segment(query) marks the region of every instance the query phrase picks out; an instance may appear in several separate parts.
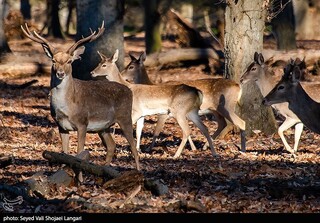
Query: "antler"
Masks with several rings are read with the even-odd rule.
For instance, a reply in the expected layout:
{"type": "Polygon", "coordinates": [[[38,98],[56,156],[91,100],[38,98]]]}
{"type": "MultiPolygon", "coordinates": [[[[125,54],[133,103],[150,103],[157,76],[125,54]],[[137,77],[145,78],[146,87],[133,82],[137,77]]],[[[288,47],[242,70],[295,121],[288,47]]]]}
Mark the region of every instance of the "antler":
{"type": "Polygon", "coordinates": [[[105,29],[104,26],[104,22],[103,20],[101,27],[98,28],[98,30],[97,34],[95,30],[93,33],[91,29],[91,35],[90,35],[87,37],[83,38],[79,40],[69,48],[67,52],[70,54],[76,49],[80,46],[88,42],[90,42],[96,39],[102,35],[105,29]]]}
{"type": "Polygon", "coordinates": [[[44,46],[48,46],[46,47],[50,49],[50,50],[54,49],[48,41],[49,40],[47,40],[41,36],[35,31],[31,32],[28,27],[27,23],[25,23],[25,29],[21,24],[21,28],[25,36],[34,41],[43,45],[44,46]]]}

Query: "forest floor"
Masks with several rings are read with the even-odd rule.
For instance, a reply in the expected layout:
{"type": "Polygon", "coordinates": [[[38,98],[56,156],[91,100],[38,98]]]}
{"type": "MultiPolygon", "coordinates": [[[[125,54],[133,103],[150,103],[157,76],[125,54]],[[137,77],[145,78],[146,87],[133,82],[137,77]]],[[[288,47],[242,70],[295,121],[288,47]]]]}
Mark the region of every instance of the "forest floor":
{"type": "MultiPolygon", "coordinates": [[[[143,187],[128,203],[124,202],[130,193],[116,193],[106,189],[104,185],[106,179],[84,172],[84,181],[80,186],[58,187],[46,194],[47,203],[33,203],[25,199],[22,203],[13,205],[11,210],[0,207],[0,213],[52,213],[65,213],[69,212],[86,213],[249,213],[320,213],[320,136],[305,128],[302,134],[298,151],[295,157],[285,151],[278,133],[268,136],[258,132],[247,138],[247,152],[239,151],[240,138],[238,133],[231,132],[223,139],[214,140],[214,145],[220,157],[212,157],[210,150],[201,150],[206,140],[199,130],[191,122],[192,137],[198,150],[192,151],[187,143],[179,159],[172,158],[181,140],[181,130],[174,119],[168,119],[155,148],[151,154],[139,153],[143,176],[161,180],[168,188],[168,192],[160,196],[154,195],[143,187]],[[58,204],[52,204],[48,201],[58,199],[58,204]],[[83,202],[74,202],[76,199],[83,202]]],[[[42,156],[43,150],[61,152],[61,142],[56,124],[51,117],[48,98],[50,78],[48,69],[34,70],[27,68],[28,61],[37,60],[50,65],[50,61],[43,52],[39,44],[32,44],[27,39],[10,43],[14,55],[10,56],[10,61],[2,61],[0,67],[0,141],[1,155],[12,155],[15,160],[13,164],[0,169],[0,185],[14,185],[22,182],[38,172],[42,172],[48,176],[60,169],[61,165],[48,163],[42,156]],[[19,86],[34,79],[39,81],[28,87],[19,89],[19,86]],[[17,71],[24,65],[25,74],[17,75],[17,71]]],[[[110,165],[121,171],[134,169],[134,161],[128,149],[128,143],[120,133],[118,127],[114,126],[115,131],[114,136],[117,146],[116,153],[110,165]]],[[[147,68],[152,79],[156,79],[155,73],[172,78],[195,78],[208,75],[202,71],[203,66],[199,65],[190,67],[147,68]]],[[[87,134],[85,147],[90,153],[90,161],[98,165],[104,165],[106,152],[97,134],[87,134]]],[[[150,144],[157,116],[146,117],[142,140],[142,148],[150,144]]],[[[144,50],[144,38],[136,38],[134,44],[130,38],[125,43],[126,57],[129,50],[144,50]]],[[[216,123],[205,117],[201,117],[211,133],[216,130],[216,123]]],[[[15,199],[15,194],[3,190],[0,194],[0,204],[4,204],[4,198],[15,199]]],[[[75,155],[77,142],[76,133],[71,133],[71,154],[75,155]]],[[[291,145],[294,140],[294,127],[284,133],[291,145]]],[[[164,42],[164,50],[175,47],[174,43],[164,42]]],[[[307,44],[299,43],[301,47],[308,48],[307,44]]],[[[64,45],[62,41],[55,41],[57,45],[64,45]]],[[[30,196],[37,197],[37,193],[30,196]]],[[[320,47],[319,43],[314,45],[320,47]]]]}

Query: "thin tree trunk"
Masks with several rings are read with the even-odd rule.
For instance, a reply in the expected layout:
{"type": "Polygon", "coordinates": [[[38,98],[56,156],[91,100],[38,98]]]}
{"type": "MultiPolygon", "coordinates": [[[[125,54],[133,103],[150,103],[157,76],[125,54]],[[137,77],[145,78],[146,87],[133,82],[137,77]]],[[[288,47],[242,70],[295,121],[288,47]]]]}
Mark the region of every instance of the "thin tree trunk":
{"type": "Polygon", "coordinates": [[[161,37],[161,16],[158,10],[159,1],[157,0],[144,0],[145,14],[144,20],[145,26],[145,37],[146,53],[148,54],[161,51],[161,46],[162,42],[161,37]]]}
{"type": "Polygon", "coordinates": [[[29,0],[20,0],[20,10],[25,20],[30,20],[31,18],[31,6],[29,0]]]}
{"type": "Polygon", "coordinates": [[[6,53],[10,53],[11,51],[8,44],[7,39],[5,35],[4,29],[4,25],[3,21],[4,19],[5,7],[6,1],[4,0],[0,0],[0,57],[4,56],[6,53]]]}
{"type": "Polygon", "coordinates": [[[59,16],[58,11],[59,13],[59,8],[60,0],[47,0],[47,21],[48,31],[48,35],[52,36],[56,38],[63,38],[63,35],[61,29],[59,16]]]}
{"type": "MultiPolygon", "coordinates": [[[[253,61],[254,52],[262,52],[263,42],[263,34],[265,23],[266,12],[263,6],[263,1],[259,0],[237,0],[239,1],[228,0],[225,15],[225,60],[226,64],[225,69],[225,77],[232,79],[239,83],[239,80],[246,67],[253,61]]],[[[276,122],[272,111],[270,107],[269,108],[261,104],[262,96],[258,88],[252,81],[247,84],[242,86],[242,94],[239,105],[239,111],[240,115],[246,122],[246,135],[250,136],[253,134],[253,130],[260,130],[268,135],[276,131],[276,122]]]]}

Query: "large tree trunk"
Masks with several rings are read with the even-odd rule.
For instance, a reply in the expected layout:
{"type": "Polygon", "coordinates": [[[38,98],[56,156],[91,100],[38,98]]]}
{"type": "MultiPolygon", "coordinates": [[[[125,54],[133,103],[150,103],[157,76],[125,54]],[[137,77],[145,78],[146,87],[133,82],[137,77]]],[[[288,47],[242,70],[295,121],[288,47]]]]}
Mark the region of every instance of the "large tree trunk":
{"type": "MultiPolygon", "coordinates": [[[[225,60],[226,64],[225,69],[225,77],[232,79],[239,83],[239,80],[246,67],[253,61],[254,52],[262,52],[263,42],[263,33],[265,25],[266,10],[263,7],[263,1],[259,0],[237,0],[239,1],[228,0],[225,15],[225,60]]],[[[268,135],[276,131],[276,122],[271,108],[261,105],[262,96],[258,88],[253,82],[250,82],[242,86],[242,94],[239,105],[240,116],[246,121],[246,133],[249,137],[253,133],[252,130],[260,130],[268,135]]]]}
{"type": "Polygon", "coordinates": [[[5,0],[0,0],[0,57],[1,57],[5,54],[11,52],[11,51],[7,42],[7,41],[4,30],[4,22],[3,24],[5,9],[5,0]]]}
{"type": "Polygon", "coordinates": [[[91,43],[85,45],[86,49],[84,53],[81,57],[82,59],[74,62],[74,75],[79,78],[84,79],[91,79],[90,73],[98,64],[101,60],[97,52],[97,50],[107,56],[112,56],[118,48],[119,52],[119,58],[117,62],[120,71],[122,71],[124,67],[124,45],[123,26],[124,4],[124,0],[77,0],[77,32],[76,39],[78,40],[84,36],[90,35],[90,28],[93,30],[97,30],[101,25],[103,20],[105,24],[105,30],[103,35],[91,43]]]}
{"type": "Polygon", "coordinates": [[[282,50],[291,50],[296,49],[295,27],[295,20],[293,10],[293,5],[291,0],[286,0],[282,5],[276,4],[274,1],[273,12],[277,12],[281,11],[278,15],[271,20],[271,21],[273,32],[277,41],[277,49],[282,50]],[[285,6],[286,7],[282,8],[284,4],[285,6]]]}

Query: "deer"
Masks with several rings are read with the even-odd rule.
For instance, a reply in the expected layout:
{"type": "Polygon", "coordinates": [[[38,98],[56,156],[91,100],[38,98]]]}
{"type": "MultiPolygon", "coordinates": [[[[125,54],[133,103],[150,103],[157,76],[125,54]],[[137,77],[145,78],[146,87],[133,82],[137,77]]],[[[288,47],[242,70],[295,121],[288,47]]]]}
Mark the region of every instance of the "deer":
{"type": "Polygon", "coordinates": [[[130,88],[133,93],[132,118],[132,124],[137,124],[136,131],[137,145],[140,140],[144,119],[145,116],[158,114],[163,115],[168,115],[175,118],[182,130],[182,139],[178,148],[173,157],[174,160],[180,156],[188,139],[192,149],[196,149],[190,135],[191,131],[189,125],[188,120],[192,121],[200,130],[206,138],[209,144],[213,156],[218,156],[214,148],[213,143],[207,128],[203,123],[198,114],[199,109],[202,101],[202,92],[196,88],[181,84],[177,85],[159,86],[161,85],[132,84],[126,81],[121,75],[116,63],[118,59],[118,50],[116,50],[114,54],[109,58],[99,52],[97,53],[101,56],[101,61],[95,69],[91,71],[91,75],[93,78],[103,76],[108,80],[120,83],[130,88]]]}
{"type": "MultiPolygon", "coordinates": [[[[303,130],[304,125],[301,121],[292,110],[288,106],[288,102],[278,103],[271,106],[282,115],[285,119],[278,129],[278,133],[286,150],[293,154],[297,152],[301,135],[303,130]],[[295,125],[295,132],[294,143],[293,148],[289,145],[284,135],[284,131],[295,125]]],[[[247,67],[245,71],[240,78],[240,83],[245,84],[252,80],[256,83],[263,97],[267,95],[277,83],[278,79],[265,63],[263,55],[261,53],[255,52],[254,55],[254,61],[247,67]]],[[[319,87],[319,85],[305,82],[303,82],[303,86],[307,92],[311,93],[313,98],[320,100],[320,96],[315,89],[319,87]]],[[[290,59],[289,63],[294,64],[300,67],[303,65],[303,61],[298,58],[295,60],[290,59]]]]}
{"type": "Polygon", "coordinates": [[[284,73],[281,79],[267,95],[263,99],[262,104],[268,106],[280,103],[287,102],[290,110],[298,117],[305,126],[315,133],[320,134],[320,103],[312,99],[305,90],[302,86],[299,80],[301,75],[301,71],[299,67],[293,64],[289,63],[284,70],[284,73]]]}
{"type": "MultiPolygon", "coordinates": [[[[233,124],[240,129],[241,151],[245,153],[246,149],[245,126],[245,121],[238,116],[235,112],[237,104],[241,95],[241,86],[232,80],[223,78],[206,78],[204,79],[177,81],[171,81],[161,85],[180,84],[185,84],[196,88],[202,91],[204,97],[198,114],[202,116],[204,115],[213,114],[218,125],[218,128],[212,136],[212,139],[221,138],[231,130],[233,124]]],[[[141,50],[136,57],[129,53],[131,60],[130,62],[121,73],[124,79],[135,84],[154,84],[149,78],[143,63],[146,58],[145,52],[141,50]]],[[[169,117],[165,115],[160,115],[158,118],[153,138],[157,138],[165,123],[165,120],[169,117]]],[[[154,141],[148,149],[150,151],[154,145],[154,141]]],[[[203,148],[204,150],[209,145],[206,143],[203,148]]]]}
{"type": "Polygon", "coordinates": [[[97,81],[93,80],[82,80],[72,77],[72,63],[76,60],[80,59],[85,50],[84,44],[95,40],[102,35],[105,29],[103,21],[101,27],[98,28],[98,32],[94,31],[90,35],[79,40],[72,45],[65,51],[58,50],[46,39],[36,32],[30,32],[27,23],[25,27],[21,26],[24,35],[33,41],[42,45],[43,49],[46,54],[52,61],[50,86],[50,112],[58,127],[59,133],[62,143],[62,149],[64,153],[69,153],[69,131],[77,131],[77,154],[81,153],[84,149],[85,139],[87,132],[98,133],[99,136],[107,150],[106,161],[107,166],[111,163],[116,145],[110,133],[110,128],[113,124],[118,123],[130,145],[131,151],[134,157],[136,169],[140,170],[138,153],[135,146],[135,140],[133,134],[133,127],[131,123],[132,97],[132,91],[127,87],[118,83],[101,80],[97,81]]]}

